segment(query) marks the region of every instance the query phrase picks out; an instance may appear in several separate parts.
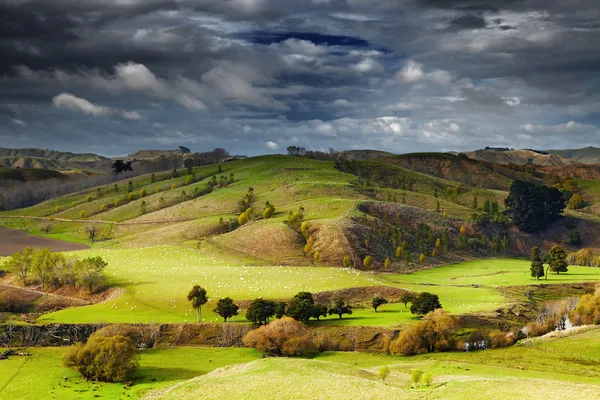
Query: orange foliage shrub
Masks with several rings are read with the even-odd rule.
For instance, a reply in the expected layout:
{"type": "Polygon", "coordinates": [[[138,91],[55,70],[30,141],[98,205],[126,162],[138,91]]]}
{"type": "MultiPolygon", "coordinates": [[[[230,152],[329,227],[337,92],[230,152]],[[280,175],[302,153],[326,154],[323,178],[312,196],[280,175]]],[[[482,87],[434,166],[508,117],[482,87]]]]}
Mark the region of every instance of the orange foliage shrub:
{"type": "Polygon", "coordinates": [[[259,328],[251,331],[244,337],[243,342],[247,347],[252,347],[267,355],[280,356],[289,356],[300,355],[314,348],[310,333],[303,323],[288,317],[284,317],[259,328]]]}

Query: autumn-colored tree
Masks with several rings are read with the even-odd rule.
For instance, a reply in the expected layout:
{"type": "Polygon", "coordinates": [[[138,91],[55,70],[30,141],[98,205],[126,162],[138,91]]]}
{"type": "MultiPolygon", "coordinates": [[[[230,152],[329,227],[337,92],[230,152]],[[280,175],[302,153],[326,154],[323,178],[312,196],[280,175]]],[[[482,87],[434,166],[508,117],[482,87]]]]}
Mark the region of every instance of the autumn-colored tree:
{"type": "Polygon", "coordinates": [[[63,357],[63,365],[78,372],[88,380],[108,382],[124,382],[132,377],[138,365],[136,349],[129,338],[122,336],[107,336],[92,335],[88,340],[86,344],[78,343],[71,347],[63,357]]]}
{"type": "Polygon", "coordinates": [[[445,351],[456,349],[456,340],[454,336],[458,329],[457,321],[443,310],[438,309],[434,311],[426,314],[422,322],[410,325],[401,332],[396,340],[392,342],[390,349],[393,354],[413,355],[430,352],[445,351]]]}
{"type": "Polygon", "coordinates": [[[301,355],[314,348],[309,331],[302,322],[297,321],[289,317],[283,317],[257,329],[252,330],[244,337],[243,342],[245,346],[255,348],[265,355],[276,356],[288,356],[288,357],[301,355]]]}
{"type": "Polygon", "coordinates": [[[350,268],[352,266],[352,262],[350,257],[347,255],[345,255],[343,261],[343,267],[346,268],[350,268]]]}
{"type": "Polygon", "coordinates": [[[364,258],[363,263],[363,267],[368,269],[369,268],[371,267],[372,263],[372,257],[368,255],[364,258]]]}
{"type": "Polygon", "coordinates": [[[387,257],[384,262],[384,267],[385,269],[389,269],[391,266],[391,261],[389,257],[387,257]]]}

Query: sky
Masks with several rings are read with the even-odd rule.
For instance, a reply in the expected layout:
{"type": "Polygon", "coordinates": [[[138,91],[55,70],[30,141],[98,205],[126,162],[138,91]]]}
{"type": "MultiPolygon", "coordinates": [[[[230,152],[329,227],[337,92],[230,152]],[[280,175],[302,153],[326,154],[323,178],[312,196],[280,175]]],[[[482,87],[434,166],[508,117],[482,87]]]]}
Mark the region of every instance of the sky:
{"type": "Polygon", "coordinates": [[[143,149],[172,149],[182,145],[199,152],[223,146],[231,153],[248,155],[284,153],[290,144],[316,150],[378,149],[399,153],[422,151],[465,151],[490,146],[541,149],[574,148],[600,144],[600,0],[105,0],[0,0],[0,147],[34,147],[117,156],[143,149]]]}

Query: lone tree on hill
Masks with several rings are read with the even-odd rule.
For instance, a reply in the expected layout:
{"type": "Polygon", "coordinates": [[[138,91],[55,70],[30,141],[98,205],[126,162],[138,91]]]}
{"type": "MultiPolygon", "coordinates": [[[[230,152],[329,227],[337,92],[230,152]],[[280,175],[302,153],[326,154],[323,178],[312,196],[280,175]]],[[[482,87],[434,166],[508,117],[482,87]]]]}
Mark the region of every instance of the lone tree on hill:
{"type": "Polygon", "coordinates": [[[545,186],[538,186],[529,182],[515,181],[511,185],[509,195],[505,200],[506,213],[512,218],[513,222],[521,230],[525,232],[536,232],[544,229],[548,227],[559,218],[565,207],[565,200],[562,194],[558,189],[545,186]]]}
{"type": "Polygon", "coordinates": [[[264,325],[268,323],[270,318],[275,315],[276,307],[275,302],[267,300],[261,299],[255,299],[250,305],[247,310],[246,315],[247,320],[259,325],[264,325]]]}
{"type": "Polygon", "coordinates": [[[546,280],[548,271],[549,270],[558,274],[561,272],[567,272],[568,268],[567,255],[565,251],[562,247],[558,245],[554,245],[550,250],[547,257],[547,261],[549,265],[546,271],[546,280]]]}
{"type": "Polygon", "coordinates": [[[532,263],[531,264],[531,276],[539,280],[539,278],[544,276],[544,270],[541,252],[538,246],[534,246],[532,249],[531,258],[532,263]]]}
{"type": "Polygon", "coordinates": [[[218,300],[216,308],[213,311],[224,319],[224,322],[227,322],[227,319],[239,314],[239,306],[233,302],[232,298],[227,297],[218,300]]]}
{"type": "Polygon", "coordinates": [[[388,300],[381,296],[374,296],[372,300],[372,306],[375,312],[377,312],[378,307],[385,304],[388,304],[388,300]]]}
{"type": "Polygon", "coordinates": [[[442,307],[438,296],[434,294],[426,292],[423,292],[413,298],[410,310],[412,314],[424,315],[437,309],[442,307]]]}
{"type": "Polygon", "coordinates": [[[197,310],[197,321],[200,322],[202,321],[201,310],[201,306],[208,302],[207,291],[203,288],[198,285],[194,285],[188,294],[187,299],[192,302],[192,306],[197,310]]]}
{"type": "Polygon", "coordinates": [[[345,300],[341,298],[339,298],[335,300],[334,301],[332,305],[329,309],[328,311],[329,315],[338,315],[340,320],[341,318],[342,320],[342,315],[345,314],[351,315],[352,313],[352,307],[348,304],[347,304],[345,300]]]}

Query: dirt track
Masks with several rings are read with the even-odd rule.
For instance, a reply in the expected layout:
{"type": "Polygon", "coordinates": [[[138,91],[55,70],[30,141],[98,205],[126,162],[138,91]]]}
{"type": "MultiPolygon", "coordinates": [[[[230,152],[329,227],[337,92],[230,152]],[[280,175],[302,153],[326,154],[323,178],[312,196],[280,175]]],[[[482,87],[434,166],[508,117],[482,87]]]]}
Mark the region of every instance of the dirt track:
{"type": "Polygon", "coordinates": [[[68,251],[86,249],[89,247],[88,246],[80,244],[62,241],[41,237],[31,235],[24,231],[7,229],[0,227],[0,256],[7,256],[19,251],[27,247],[36,248],[48,248],[53,251],[68,251]]]}

